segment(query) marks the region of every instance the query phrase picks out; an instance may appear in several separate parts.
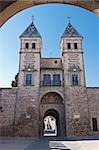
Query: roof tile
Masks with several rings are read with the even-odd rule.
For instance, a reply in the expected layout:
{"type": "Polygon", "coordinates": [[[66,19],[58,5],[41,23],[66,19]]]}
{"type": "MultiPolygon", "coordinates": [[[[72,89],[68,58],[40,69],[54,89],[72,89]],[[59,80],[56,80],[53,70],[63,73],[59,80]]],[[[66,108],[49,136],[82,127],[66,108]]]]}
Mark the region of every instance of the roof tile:
{"type": "Polygon", "coordinates": [[[61,37],[61,38],[68,37],[81,37],[83,36],[79,33],[78,32],[72,25],[69,21],[68,25],[65,30],[62,36],[61,37]]]}
{"type": "Polygon", "coordinates": [[[34,37],[41,38],[41,36],[33,22],[32,22],[28,28],[21,34],[20,38],[23,37],[34,37]]]}

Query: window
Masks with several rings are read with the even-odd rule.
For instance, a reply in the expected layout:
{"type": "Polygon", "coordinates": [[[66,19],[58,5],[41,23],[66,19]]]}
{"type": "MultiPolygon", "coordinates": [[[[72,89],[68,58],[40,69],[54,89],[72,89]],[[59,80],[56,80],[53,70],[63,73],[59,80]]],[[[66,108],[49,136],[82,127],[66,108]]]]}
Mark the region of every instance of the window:
{"type": "Polygon", "coordinates": [[[67,43],[67,48],[70,49],[71,49],[71,43],[67,43]]]}
{"type": "Polygon", "coordinates": [[[53,61],[56,63],[57,63],[57,60],[53,61]]]}
{"type": "Polygon", "coordinates": [[[92,123],[93,131],[98,131],[97,126],[97,118],[92,118],[92,123]]]}
{"type": "Polygon", "coordinates": [[[26,74],[26,85],[32,85],[32,74],[26,74]]]}
{"type": "Polygon", "coordinates": [[[36,43],[32,43],[32,49],[35,49],[36,47],[36,43]]]}
{"type": "Polygon", "coordinates": [[[3,109],[0,105],[0,112],[3,112],[3,109]]]}
{"type": "Polygon", "coordinates": [[[72,85],[78,85],[78,74],[72,74],[72,85]]]}
{"type": "Polygon", "coordinates": [[[74,49],[78,49],[77,44],[78,43],[74,43],[74,49]]]}
{"type": "Polygon", "coordinates": [[[25,46],[26,49],[30,48],[29,47],[29,43],[26,43],[25,46]]]}
{"type": "Polygon", "coordinates": [[[60,78],[60,74],[54,74],[53,77],[53,86],[60,86],[61,84],[60,78]]]}
{"type": "Polygon", "coordinates": [[[44,74],[43,77],[43,85],[46,86],[50,86],[51,84],[51,75],[49,74],[44,74]]]}

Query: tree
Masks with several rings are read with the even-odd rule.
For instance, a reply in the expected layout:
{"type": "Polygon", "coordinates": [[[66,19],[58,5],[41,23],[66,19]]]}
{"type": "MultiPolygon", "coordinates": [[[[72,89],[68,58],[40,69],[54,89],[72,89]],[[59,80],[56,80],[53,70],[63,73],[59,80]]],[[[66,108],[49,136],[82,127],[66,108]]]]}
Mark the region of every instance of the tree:
{"type": "Polygon", "coordinates": [[[11,86],[13,87],[17,87],[18,85],[18,77],[19,73],[18,72],[15,76],[15,80],[12,81],[11,86]]]}

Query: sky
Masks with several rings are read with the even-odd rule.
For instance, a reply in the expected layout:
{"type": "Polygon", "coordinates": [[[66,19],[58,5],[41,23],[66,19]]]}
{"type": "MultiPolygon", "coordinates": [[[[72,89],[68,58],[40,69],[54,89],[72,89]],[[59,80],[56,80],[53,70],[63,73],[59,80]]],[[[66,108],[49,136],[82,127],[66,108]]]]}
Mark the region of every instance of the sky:
{"type": "Polygon", "coordinates": [[[48,4],[44,5],[41,5],[29,8],[22,11],[18,13],[7,21],[1,28],[0,31],[0,87],[10,87],[11,83],[18,71],[19,61],[20,40],[19,37],[30,24],[31,24],[32,20],[32,16],[34,16],[34,23],[42,36],[43,45],[42,52],[42,57],[61,57],[59,44],[60,46],[60,39],[68,23],[68,17],[70,17],[71,23],[83,37],[84,62],[85,68],[86,81],[86,85],[89,87],[99,87],[99,17],[94,14],[91,12],[82,8],[70,5],[62,4],[48,4]]]}

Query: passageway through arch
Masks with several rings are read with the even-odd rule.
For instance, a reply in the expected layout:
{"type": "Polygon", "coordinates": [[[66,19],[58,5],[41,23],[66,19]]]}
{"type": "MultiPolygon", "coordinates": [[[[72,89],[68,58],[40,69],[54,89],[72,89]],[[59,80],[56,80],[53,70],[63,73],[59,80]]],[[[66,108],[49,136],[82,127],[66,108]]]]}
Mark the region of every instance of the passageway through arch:
{"type": "Polygon", "coordinates": [[[59,115],[57,111],[52,109],[51,109],[47,111],[46,111],[44,115],[43,124],[43,136],[56,136],[60,135],[60,130],[59,127],[60,129],[59,121],[60,123],[59,119],[59,115]]]}

